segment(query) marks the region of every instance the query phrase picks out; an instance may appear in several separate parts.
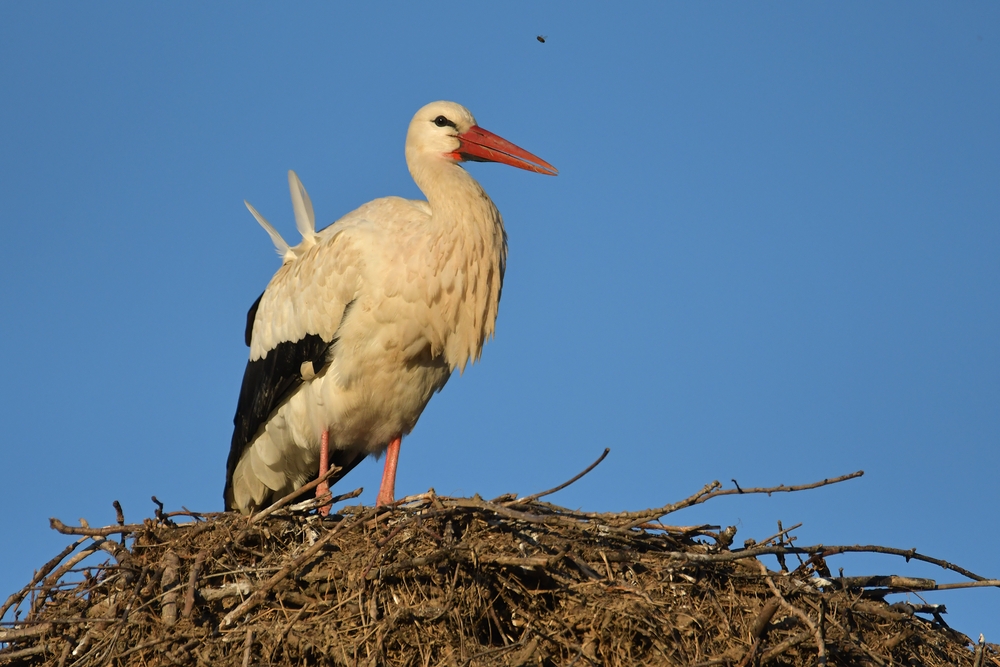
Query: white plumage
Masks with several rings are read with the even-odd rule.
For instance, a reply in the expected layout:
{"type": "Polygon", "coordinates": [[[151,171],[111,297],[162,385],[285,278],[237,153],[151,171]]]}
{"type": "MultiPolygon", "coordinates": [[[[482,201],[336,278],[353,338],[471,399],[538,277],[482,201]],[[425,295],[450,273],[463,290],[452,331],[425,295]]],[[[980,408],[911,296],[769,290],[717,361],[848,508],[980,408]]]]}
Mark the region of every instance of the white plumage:
{"type": "Polygon", "coordinates": [[[500,214],[482,188],[458,163],[466,159],[500,162],[554,176],[556,170],[542,160],[478,127],[467,109],[452,102],[436,102],[422,108],[411,121],[405,146],[408,169],[428,201],[388,197],[367,203],[317,234],[311,201],[297,176],[290,171],[289,182],[301,243],[291,248],[264,218],[246,204],[270,236],[284,262],[247,318],[250,355],[237,410],[225,492],[227,508],[248,512],[324,473],[321,455],[324,432],[328,435],[330,462],[343,468],[340,477],[367,455],[379,455],[390,447],[379,503],[391,503],[399,438],[410,432],[432,395],[444,386],[452,372],[479,358],[484,342],[493,335],[506,259],[506,236],[500,214]]]}

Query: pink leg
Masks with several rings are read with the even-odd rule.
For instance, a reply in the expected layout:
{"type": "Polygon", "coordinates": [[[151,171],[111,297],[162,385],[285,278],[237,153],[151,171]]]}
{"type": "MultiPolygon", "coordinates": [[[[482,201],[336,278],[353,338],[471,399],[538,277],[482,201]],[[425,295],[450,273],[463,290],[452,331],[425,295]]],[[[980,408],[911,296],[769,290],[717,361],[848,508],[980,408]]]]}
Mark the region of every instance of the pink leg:
{"type": "MultiPolygon", "coordinates": [[[[321,437],[321,443],[319,469],[319,476],[325,475],[329,469],[329,430],[324,430],[321,437]]],[[[316,487],[316,497],[329,493],[330,489],[328,481],[324,481],[316,487]]],[[[319,508],[320,515],[327,516],[331,510],[332,505],[327,505],[319,508]]]]}
{"type": "Polygon", "coordinates": [[[401,442],[401,436],[397,436],[389,445],[386,454],[382,481],[379,492],[377,497],[376,506],[391,505],[394,501],[394,489],[396,472],[401,442]]]}

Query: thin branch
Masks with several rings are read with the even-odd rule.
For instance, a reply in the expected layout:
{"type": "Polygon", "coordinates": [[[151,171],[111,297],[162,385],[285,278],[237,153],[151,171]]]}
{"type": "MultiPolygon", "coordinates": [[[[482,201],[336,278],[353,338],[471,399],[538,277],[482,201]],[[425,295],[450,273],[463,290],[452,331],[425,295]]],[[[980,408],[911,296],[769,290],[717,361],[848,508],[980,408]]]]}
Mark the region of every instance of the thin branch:
{"type": "Polygon", "coordinates": [[[195,601],[195,592],[197,581],[204,563],[208,555],[207,550],[203,550],[198,553],[192,566],[185,596],[184,606],[182,612],[182,618],[190,618],[192,614],[195,601]]]}
{"type": "Polygon", "coordinates": [[[134,533],[145,528],[144,524],[134,524],[111,526],[100,528],[91,528],[84,526],[78,527],[66,525],[57,518],[50,518],[50,527],[55,530],[63,534],[72,535],[82,535],[94,537],[104,537],[117,534],[123,534],[134,533]]]}
{"type": "MultiPolygon", "coordinates": [[[[498,505],[474,496],[474,498],[438,498],[439,502],[445,507],[444,512],[451,508],[464,508],[491,512],[512,519],[532,523],[551,525],[562,525],[578,528],[593,519],[582,520],[561,514],[533,514],[511,509],[503,505],[498,505]]],[[[625,529],[600,523],[601,529],[605,529],[609,532],[620,533],[627,532],[625,529]]],[[[442,510],[431,510],[424,516],[433,516],[442,510]]]]}
{"type": "MultiPolygon", "coordinates": [[[[945,569],[956,572],[976,581],[987,581],[986,577],[981,576],[961,567],[944,560],[934,558],[920,554],[914,549],[906,550],[873,545],[835,546],[824,546],[820,548],[809,547],[811,553],[822,551],[824,557],[841,553],[862,552],[880,553],[904,557],[908,561],[912,559],[933,564],[945,569]]],[[[788,548],[790,553],[795,553],[793,546],[788,548]]]]}
{"type": "MultiPolygon", "coordinates": [[[[696,562],[725,562],[757,557],[763,555],[780,555],[798,554],[819,555],[826,557],[843,553],[877,553],[901,556],[908,560],[912,559],[933,564],[945,569],[956,572],[976,581],[976,586],[1000,586],[1000,580],[987,579],[970,571],[945,561],[922,555],[913,550],[905,550],[873,545],[830,546],[821,544],[799,547],[779,545],[757,547],[717,553],[665,552],[665,556],[671,559],[696,562]]],[[[955,584],[943,584],[939,586],[954,588],[962,588],[970,586],[955,584]]]]}
{"type": "MultiPolygon", "coordinates": [[[[508,518],[535,523],[558,523],[562,517],[555,515],[538,515],[514,510],[502,505],[497,505],[478,498],[440,498],[441,502],[447,507],[479,509],[487,510],[508,518]]],[[[577,521],[573,521],[574,526],[579,523],[577,521]]]]}
{"type": "Polygon", "coordinates": [[[321,483],[329,479],[343,469],[341,467],[333,466],[325,474],[291,492],[280,499],[264,510],[250,517],[249,523],[256,523],[265,517],[287,504],[300,495],[318,487],[321,483]]]}
{"type": "Polygon", "coordinates": [[[670,535],[684,537],[689,537],[699,535],[711,535],[705,531],[720,530],[720,525],[705,524],[694,526],[671,526],[665,525],[659,522],[647,522],[636,527],[645,530],[655,530],[662,531],[670,535]]]}
{"type": "Polygon", "coordinates": [[[244,649],[242,664],[242,667],[249,667],[253,642],[253,631],[252,627],[248,626],[246,631],[246,635],[244,649]]]}
{"type": "Polygon", "coordinates": [[[31,581],[23,588],[19,591],[10,595],[0,609],[0,619],[2,619],[11,608],[21,603],[31,590],[55,568],[59,565],[60,562],[88,539],[84,537],[74,542],[66,547],[56,556],[44,564],[35,574],[31,581]]]}
{"type": "Polygon", "coordinates": [[[56,569],[43,581],[38,594],[34,601],[33,612],[37,612],[43,606],[48,595],[51,590],[65,574],[74,568],[78,563],[101,549],[106,541],[104,538],[98,538],[85,548],[76,554],[56,569]]]}
{"type": "Polygon", "coordinates": [[[753,494],[765,493],[769,495],[776,492],[793,492],[818,488],[860,477],[864,475],[864,470],[858,471],[833,478],[827,478],[817,482],[807,484],[787,486],[781,485],[774,487],[764,487],[743,489],[739,491],[735,490],[727,490],[719,492],[713,495],[728,495],[737,493],[744,494],[753,494]]]}
{"type": "Polygon", "coordinates": [[[864,588],[891,588],[911,591],[924,590],[934,590],[938,584],[932,579],[908,577],[893,575],[873,575],[871,576],[835,577],[818,577],[812,580],[816,585],[837,589],[864,588]]]}
{"type": "Polygon", "coordinates": [[[787,486],[783,485],[772,487],[721,489],[721,484],[717,481],[703,487],[700,491],[686,499],[659,508],[637,512],[621,513],[623,518],[638,517],[634,520],[625,527],[630,528],[636,527],[646,522],[694,505],[703,503],[715,497],[731,495],[762,494],[770,495],[774,493],[799,491],[813,489],[838,483],[863,476],[865,471],[856,472],[808,484],[787,486]]]}
{"type": "Polygon", "coordinates": [[[126,657],[134,653],[168,641],[173,641],[175,637],[167,636],[148,641],[144,643],[135,646],[115,656],[118,659],[126,657]]]}
{"type": "Polygon", "coordinates": [[[581,472],[569,480],[557,486],[550,489],[511,501],[509,504],[521,504],[533,501],[545,496],[550,495],[565,488],[574,483],[587,474],[603,461],[610,452],[610,448],[605,448],[604,452],[600,455],[598,459],[581,472]]]}
{"type": "Polygon", "coordinates": [[[180,516],[185,516],[193,518],[198,522],[207,520],[207,519],[225,514],[225,512],[194,512],[183,506],[181,507],[184,509],[166,513],[165,512],[162,516],[169,519],[170,518],[180,516]]]}
{"type": "Polygon", "coordinates": [[[637,512],[624,512],[619,515],[623,518],[637,518],[623,527],[627,529],[637,527],[642,524],[674,512],[703,502],[714,495],[710,495],[722,486],[719,481],[714,481],[706,485],[696,493],[680,501],[656,509],[637,512]]]}
{"type": "Polygon", "coordinates": [[[328,492],[314,498],[294,504],[285,506],[288,511],[299,512],[307,511],[327,505],[331,505],[338,502],[360,496],[363,492],[363,487],[359,487],[353,491],[335,496],[328,492]]]}
{"type": "Polygon", "coordinates": [[[789,533],[794,530],[802,526],[804,524],[801,522],[788,528],[782,529],[777,533],[765,539],[760,541],[759,544],[766,544],[771,541],[777,539],[781,538],[789,533]]]}
{"type": "MultiPolygon", "coordinates": [[[[394,507],[402,507],[411,505],[418,506],[425,504],[432,501],[438,497],[436,492],[432,487],[426,492],[412,495],[396,500],[393,504],[394,507]]],[[[411,509],[409,506],[407,509],[411,509]]]]}
{"type": "Polygon", "coordinates": [[[964,582],[940,584],[936,585],[932,590],[947,590],[982,587],[1000,587],[1000,580],[996,579],[985,579],[972,582],[964,582]]]}
{"type": "MultiPolygon", "coordinates": [[[[113,506],[116,511],[116,523],[120,526],[124,526],[125,522],[123,510],[121,505],[118,500],[113,500],[113,506]]],[[[122,546],[125,546],[126,539],[125,534],[122,534],[120,539],[122,546]]]]}

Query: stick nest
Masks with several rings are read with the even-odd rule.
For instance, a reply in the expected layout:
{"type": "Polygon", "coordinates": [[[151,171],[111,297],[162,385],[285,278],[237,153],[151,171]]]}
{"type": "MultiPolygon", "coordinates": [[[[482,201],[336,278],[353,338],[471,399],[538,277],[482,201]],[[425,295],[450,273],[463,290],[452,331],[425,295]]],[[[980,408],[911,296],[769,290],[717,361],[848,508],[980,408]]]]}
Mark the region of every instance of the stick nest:
{"type": "MultiPolygon", "coordinates": [[[[140,524],[95,529],[52,523],[59,531],[84,536],[47,564],[24,590],[11,596],[0,613],[19,617],[0,626],[0,665],[390,665],[394,666],[637,665],[1000,665],[996,645],[971,642],[943,622],[941,605],[888,604],[882,597],[891,592],[933,586],[931,579],[831,577],[824,558],[852,548],[796,547],[786,531],[763,542],[732,548],[733,529],[714,532],[712,526],[669,528],[655,521],[668,508],[623,514],[581,513],[530,498],[445,498],[430,492],[385,509],[350,506],[325,519],[308,509],[283,508],[253,520],[236,514],[162,513],[140,524]],[[756,555],[778,555],[772,572],[756,555]],[[88,566],[82,557],[100,552],[106,560],[88,566]]],[[[713,485],[675,507],[722,493],[713,485]]]]}

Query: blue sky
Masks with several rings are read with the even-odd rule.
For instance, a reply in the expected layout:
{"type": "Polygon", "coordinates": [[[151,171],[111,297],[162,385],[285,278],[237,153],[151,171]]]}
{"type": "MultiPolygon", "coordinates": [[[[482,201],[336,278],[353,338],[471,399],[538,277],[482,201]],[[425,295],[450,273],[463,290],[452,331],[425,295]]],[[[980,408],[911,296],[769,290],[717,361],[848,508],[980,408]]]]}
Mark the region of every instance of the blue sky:
{"type": "MultiPolygon", "coordinates": [[[[611,455],[596,471],[552,500],[593,510],[642,509],[682,498],[714,479],[750,486],[803,483],[864,468],[863,479],[794,496],[724,498],[672,517],[672,523],[737,525],[737,543],[802,521],[800,544],[878,544],[918,550],[1000,578],[1000,447],[1000,5],[975,3],[654,4],[619,6],[579,3],[479,5],[347,4],[0,3],[0,212],[5,250],[0,270],[0,413],[4,424],[0,530],[15,547],[0,554],[0,598],[18,588],[68,540],[48,530],[48,516],[110,524],[117,498],[131,521],[151,515],[153,493],[173,508],[220,510],[232,419],[247,352],[242,340],[246,311],[280,263],[269,240],[241,204],[247,198],[290,239],[295,235],[285,173],[295,168],[308,189],[322,226],[376,196],[420,197],[406,170],[402,149],[408,120],[426,102],[448,98],[470,107],[480,124],[558,166],[555,179],[496,165],[469,165],[504,214],[511,245],[497,334],[478,363],[434,398],[402,450],[397,493],[530,493],[564,481],[611,446],[611,455]]],[[[925,596],[948,606],[950,624],[965,633],[1000,640],[1000,590],[982,589],[925,596]]],[[[841,556],[830,561],[848,574],[904,574],[958,580],[936,569],[887,557],[841,556]]],[[[340,484],[375,499],[381,464],[367,461],[340,484]]]]}

